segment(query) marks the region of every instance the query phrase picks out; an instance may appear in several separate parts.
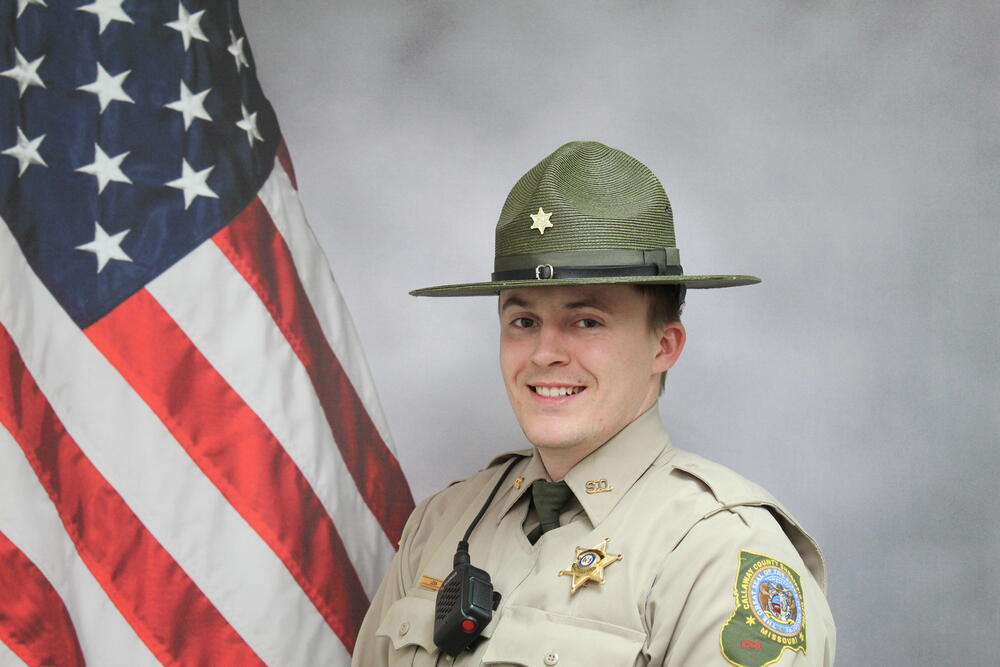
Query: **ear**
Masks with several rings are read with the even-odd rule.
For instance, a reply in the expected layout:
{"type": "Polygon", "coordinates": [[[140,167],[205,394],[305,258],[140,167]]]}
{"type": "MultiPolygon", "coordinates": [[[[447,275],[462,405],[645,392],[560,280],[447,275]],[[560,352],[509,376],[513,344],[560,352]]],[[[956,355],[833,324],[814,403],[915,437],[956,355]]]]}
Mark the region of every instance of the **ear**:
{"type": "Polygon", "coordinates": [[[667,371],[675,364],[683,349],[686,339],[686,331],[681,321],[675,321],[664,325],[657,334],[659,346],[653,361],[653,374],[667,371]]]}

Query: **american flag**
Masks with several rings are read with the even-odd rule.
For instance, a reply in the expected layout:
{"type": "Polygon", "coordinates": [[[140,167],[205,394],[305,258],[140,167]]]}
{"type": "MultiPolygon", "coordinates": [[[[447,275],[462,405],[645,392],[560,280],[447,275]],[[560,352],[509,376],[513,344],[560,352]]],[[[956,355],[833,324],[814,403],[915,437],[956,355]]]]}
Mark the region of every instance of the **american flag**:
{"type": "Polygon", "coordinates": [[[59,665],[346,665],[364,612],[389,561],[412,505],[350,318],[297,199],[294,173],[272,109],[262,94],[235,0],[0,0],[4,31],[0,39],[0,524],[0,664],[59,665]]]}

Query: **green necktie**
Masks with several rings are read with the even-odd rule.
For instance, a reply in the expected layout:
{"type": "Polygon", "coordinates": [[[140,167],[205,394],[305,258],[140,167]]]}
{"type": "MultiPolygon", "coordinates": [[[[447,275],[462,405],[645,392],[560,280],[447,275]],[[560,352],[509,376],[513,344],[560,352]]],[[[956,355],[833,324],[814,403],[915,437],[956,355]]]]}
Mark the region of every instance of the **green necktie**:
{"type": "Polygon", "coordinates": [[[534,545],[543,533],[558,527],[559,523],[559,515],[569,499],[573,494],[565,482],[549,482],[538,480],[531,485],[532,502],[540,522],[539,526],[535,527],[528,535],[529,542],[534,545]]]}

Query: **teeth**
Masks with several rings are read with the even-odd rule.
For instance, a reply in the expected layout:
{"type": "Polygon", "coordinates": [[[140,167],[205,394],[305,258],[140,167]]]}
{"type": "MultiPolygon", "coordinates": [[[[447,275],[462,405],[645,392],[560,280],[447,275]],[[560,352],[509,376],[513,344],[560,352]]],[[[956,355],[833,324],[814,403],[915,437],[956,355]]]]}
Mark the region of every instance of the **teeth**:
{"type": "Polygon", "coordinates": [[[584,388],[580,387],[546,387],[538,386],[534,388],[535,392],[542,396],[549,397],[560,397],[579,393],[584,388]]]}

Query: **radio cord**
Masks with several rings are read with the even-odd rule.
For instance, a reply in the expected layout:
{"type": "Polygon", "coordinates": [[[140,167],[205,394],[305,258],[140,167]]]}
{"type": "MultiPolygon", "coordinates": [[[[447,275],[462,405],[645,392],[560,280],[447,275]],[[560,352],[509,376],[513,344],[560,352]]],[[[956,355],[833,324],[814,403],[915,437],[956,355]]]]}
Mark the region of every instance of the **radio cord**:
{"type": "Polygon", "coordinates": [[[498,492],[506,478],[515,465],[522,459],[516,455],[508,465],[478,513],[469,526],[462,539],[458,544],[457,550],[454,559],[453,565],[457,567],[458,565],[463,563],[467,564],[471,562],[468,541],[474,529],[482,518],[498,492]]]}

